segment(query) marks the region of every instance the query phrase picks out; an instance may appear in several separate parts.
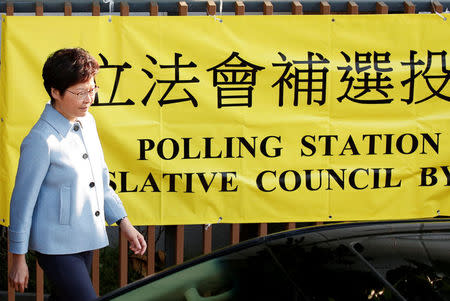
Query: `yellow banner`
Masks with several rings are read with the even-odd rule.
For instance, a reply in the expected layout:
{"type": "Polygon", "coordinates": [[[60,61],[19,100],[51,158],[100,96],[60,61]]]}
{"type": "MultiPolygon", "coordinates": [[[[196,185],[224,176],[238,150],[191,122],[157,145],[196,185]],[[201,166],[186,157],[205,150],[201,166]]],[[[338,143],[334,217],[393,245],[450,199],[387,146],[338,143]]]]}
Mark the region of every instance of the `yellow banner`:
{"type": "Polygon", "coordinates": [[[450,41],[446,38],[450,24],[437,15],[321,16],[127,17],[2,17],[2,53],[0,103],[0,181],[0,223],[9,225],[9,201],[13,187],[21,141],[39,117],[47,100],[40,72],[49,53],[64,47],[83,47],[96,57],[102,67],[96,80],[101,89],[91,112],[95,117],[111,176],[111,184],[121,198],[133,224],[181,224],[316,221],[363,220],[411,218],[450,215],[450,136],[450,72],[447,65],[450,41]]]}

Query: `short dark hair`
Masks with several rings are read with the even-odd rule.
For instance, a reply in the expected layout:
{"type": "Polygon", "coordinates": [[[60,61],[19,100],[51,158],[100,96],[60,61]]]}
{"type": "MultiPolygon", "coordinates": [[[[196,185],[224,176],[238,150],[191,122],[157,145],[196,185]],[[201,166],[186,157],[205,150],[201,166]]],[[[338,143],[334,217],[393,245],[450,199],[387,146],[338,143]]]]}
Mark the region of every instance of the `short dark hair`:
{"type": "Polygon", "coordinates": [[[51,99],[51,102],[54,103],[54,100],[51,94],[51,88],[56,88],[62,95],[67,88],[75,84],[86,81],[97,74],[99,70],[99,65],[93,56],[92,56],[85,50],[81,48],[64,48],[56,51],[49,56],[46,61],[43,68],[42,73],[45,88],[51,99]]]}

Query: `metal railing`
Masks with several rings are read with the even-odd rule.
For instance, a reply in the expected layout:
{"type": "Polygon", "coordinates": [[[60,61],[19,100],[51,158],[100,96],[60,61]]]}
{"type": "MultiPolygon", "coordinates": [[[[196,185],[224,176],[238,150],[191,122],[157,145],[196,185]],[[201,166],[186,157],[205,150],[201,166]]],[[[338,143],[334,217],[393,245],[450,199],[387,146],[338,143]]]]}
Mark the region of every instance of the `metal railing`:
{"type": "MultiPolygon", "coordinates": [[[[133,0],[127,1],[121,1],[115,0],[113,12],[124,16],[133,13],[147,13],[152,16],[158,15],[158,12],[163,12],[169,15],[186,15],[190,13],[203,13],[212,15],[217,13],[217,4],[221,4],[225,13],[233,12],[237,15],[248,13],[260,13],[267,15],[279,13],[304,14],[322,14],[337,13],[356,14],[360,13],[367,14],[406,13],[435,12],[442,13],[444,7],[450,7],[450,0],[432,0],[400,1],[396,0],[374,1],[369,0],[359,1],[347,1],[343,0],[327,1],[312,0],[298,1],[287,1],[283,0],[271,1],[254,0],[250,1],[232,1],[228,0],[218,1],[178,1],[174,0],[156,1],[133,0]]],[[[64,13],[67,17],[74,13],[86,13],[95,16],[105,13],[109,13],[109,4],[102,1],[96,1],[74,0],[70,1],[58,0],[46,1],[0,0],[0,13],[5,13],[9,15],[15,13],[34,13],[39,16],[45,13],[64,13]]]]}

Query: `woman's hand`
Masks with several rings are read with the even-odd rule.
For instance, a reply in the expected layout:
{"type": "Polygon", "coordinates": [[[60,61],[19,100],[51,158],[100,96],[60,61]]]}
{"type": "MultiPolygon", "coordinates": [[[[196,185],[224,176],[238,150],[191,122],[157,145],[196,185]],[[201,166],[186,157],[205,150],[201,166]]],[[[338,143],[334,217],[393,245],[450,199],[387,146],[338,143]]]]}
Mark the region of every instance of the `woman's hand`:
{"type": "Polygon", "coordinates": [[[13,261],[11,270],[9,274],[9,284],[17,291],[23,293],[28,286],[29,274],[28,268],[25,257],[25,254],[13,254],[13,261]]]}
{"type": "Polygon", "coordinates": [[[142,234],[137,231],[130,222],[126,216],[120,223],[120,231],[124,234],[125,238],[129,241],[130,245],[130,249],[136,254],[142,255],[145,253],[147,246],[146,242],[142,234]]]}

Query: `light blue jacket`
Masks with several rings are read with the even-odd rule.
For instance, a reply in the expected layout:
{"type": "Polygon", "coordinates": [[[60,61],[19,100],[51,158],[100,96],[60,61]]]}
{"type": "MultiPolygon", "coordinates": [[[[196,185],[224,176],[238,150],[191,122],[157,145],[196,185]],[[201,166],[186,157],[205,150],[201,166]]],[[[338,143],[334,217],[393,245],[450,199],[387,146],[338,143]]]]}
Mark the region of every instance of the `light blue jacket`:
{"type": "Polygon", "coordinates": [[[109,172],[105,162],[94,119],[89,113],[73,124],[49,104],[47,104],[40,118],[22,142],[18,169],[10,206],[10,225],[9,229],[10,251],[15,254],[24,254],[30,249],[46,254],[68,254],[101,248],[109,244],[104,223],[112,224],[126,215],[122,202],[109,185],[109,172]]]}

